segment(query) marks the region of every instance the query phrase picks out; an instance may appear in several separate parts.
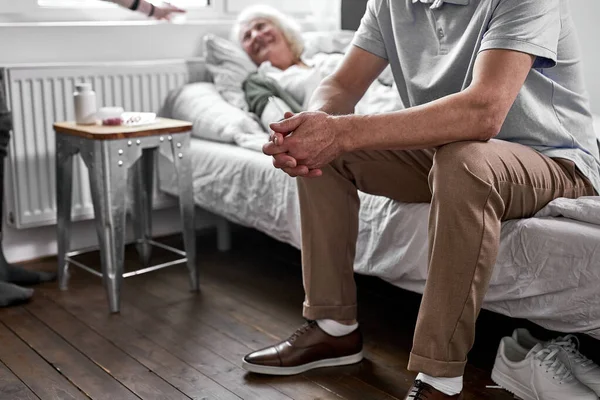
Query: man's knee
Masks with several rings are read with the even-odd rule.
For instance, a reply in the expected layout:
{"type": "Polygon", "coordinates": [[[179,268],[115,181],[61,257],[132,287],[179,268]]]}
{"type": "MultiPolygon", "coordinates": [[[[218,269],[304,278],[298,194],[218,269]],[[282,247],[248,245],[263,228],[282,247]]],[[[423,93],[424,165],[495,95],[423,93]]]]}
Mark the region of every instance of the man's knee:
{"type": "Polygon", "coordinates": [[[429,182],[430,188],[433,194],[449,193],[464,194],[468,193],[471,188],[478,187],[482,185],[489,185],[493,183],[493,170],[489,162],[489,158],[493,152],[493,146],[490,142],[470,141],[465,141],[448,144],[439,148],[435,155],[432,169],[429,176],[429,182]]]}
{"type": "Polygon", "coordinates": [[[347,153],[341,155],[337,157],[326,165],[321,168],[324,176],[332,176],[330,175],[340,176],[348,180],[352,180],[353,178],[351,173],[351,169],[347,167],[354,159],[352,154],[347,153]]]}

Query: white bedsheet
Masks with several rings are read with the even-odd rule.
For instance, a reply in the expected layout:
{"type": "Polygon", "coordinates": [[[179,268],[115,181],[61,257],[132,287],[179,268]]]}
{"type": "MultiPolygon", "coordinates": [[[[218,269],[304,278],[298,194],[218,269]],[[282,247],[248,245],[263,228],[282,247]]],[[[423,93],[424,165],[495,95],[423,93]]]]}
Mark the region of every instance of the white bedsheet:
{"type": "MultiPolygon", "coordinates": [[[[508,316],[529,319],[547,328],[564,332],[583,332],[600,339],[600,226],[561,217],[546,217],[506,222],[503,226],[500,252],[484,307],[508,316]]],[[[191,147],[194,169],[194,192],[196,205],[242,225],[252,227],[299,248],[300,244],[299,211],[295,181],[272,167],[270,159],[257,152],[231,145],[193,139],[191,147]]],[[[419,293],[423,293],[427,266],[427,222],[428,204],[403,204],[387,199],[361,193],[360,227],[355,272],[377,276],[398,286],[419,293]]],[[[171,165],[161,160],[160,179],[162,189],[172,194],[177,194],[177,186],[171,165]]],[[[600,216],[600,200],[596,197],[580,207],[581,203],[574,208],[600,216]]],[[[544,215],[557,215],[576,211],[565,211],[569,206],[558,206],[555,202],[544,215]]]]}

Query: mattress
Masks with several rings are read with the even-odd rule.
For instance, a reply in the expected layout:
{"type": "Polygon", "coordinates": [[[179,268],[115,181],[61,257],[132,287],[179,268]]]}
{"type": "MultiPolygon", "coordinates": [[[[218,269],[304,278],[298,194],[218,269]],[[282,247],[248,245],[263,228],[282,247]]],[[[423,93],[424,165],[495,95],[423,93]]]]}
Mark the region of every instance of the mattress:
{"type": "MultiPolygon", "coordinates": [[[[489,290],[485,299],[484,308],[512,317],[528,319],[546,328],[563,332],[583,332],[600,340],[600,225],[561,217],[546,217],[504,222],[502,230],[500,251],[489,290]]],[[[295,180],[273,168],[270,159],[260,153],[228,144],[193,139],[191,145],[195,202],[198,206],[244,226],[255,228],[279,240],[299,248],[301,243],[298,201],[295,180]]],[[[427,224],[429,204],[403,204],[386,198],[360,193],[361,202],[359,235],[354,269],[357,273],[376,276],[402,288],[419,293],[424,290],[427,267],[427,224]]],[[[176,196],[177,184],[171,165],[163,160],[160,164],[160,186],[165,191],[176,196]]],[[[584,212],[600,212],[600,199],[594,198],[592,209],[584,212]]]]}

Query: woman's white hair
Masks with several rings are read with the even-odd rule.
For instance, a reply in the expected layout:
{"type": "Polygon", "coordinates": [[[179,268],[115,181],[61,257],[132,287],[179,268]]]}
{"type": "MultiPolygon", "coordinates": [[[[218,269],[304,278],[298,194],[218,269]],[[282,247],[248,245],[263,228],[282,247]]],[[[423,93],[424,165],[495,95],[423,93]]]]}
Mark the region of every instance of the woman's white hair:
{"type": "Polygon", "coordinates": [[[252,21],[261,18],[270,22],[282,31],[284,38],[288,43],[293,54],[299,58],[304,50],[304,43],[301,32],[301,28],[298,22],[273,7],[265,5],[255,5],[246,8],[239,14],[231,33],[231,40],[241,44],[241,31],[243,26],[248,24],[252,21]]]}

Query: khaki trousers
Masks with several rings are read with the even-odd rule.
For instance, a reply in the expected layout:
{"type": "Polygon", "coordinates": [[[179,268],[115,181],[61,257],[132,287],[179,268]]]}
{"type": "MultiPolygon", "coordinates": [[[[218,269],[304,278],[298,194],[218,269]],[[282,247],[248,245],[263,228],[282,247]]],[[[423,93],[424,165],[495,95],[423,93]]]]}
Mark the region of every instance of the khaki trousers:
{"type": "Polygon", "coordinates": [[[429,221],[429,266],[427,282],[421,304],[408,369],[439,377],[454,377],[463,375],[468,353],[474,342],[475,325],[496,260],[500,239],[501,221],[530,217],[552,200],[559,197],[575,198],[596,193],[589,181],[578,172],[572,162],[561,159],[551,159],[526,146],[498,140],[486,142],[459,142],[443,146],[435,150],[401,151],[366,151],[345,154],[324,168],[322,178],[298,178],[302,229],[302,254],[305,293],[304,316],[309,319],[351,320],[356,318],[356,293],[353,271],[358,227],[359,199],[357,190],[403,202],[431,202],[429,221]]]}

